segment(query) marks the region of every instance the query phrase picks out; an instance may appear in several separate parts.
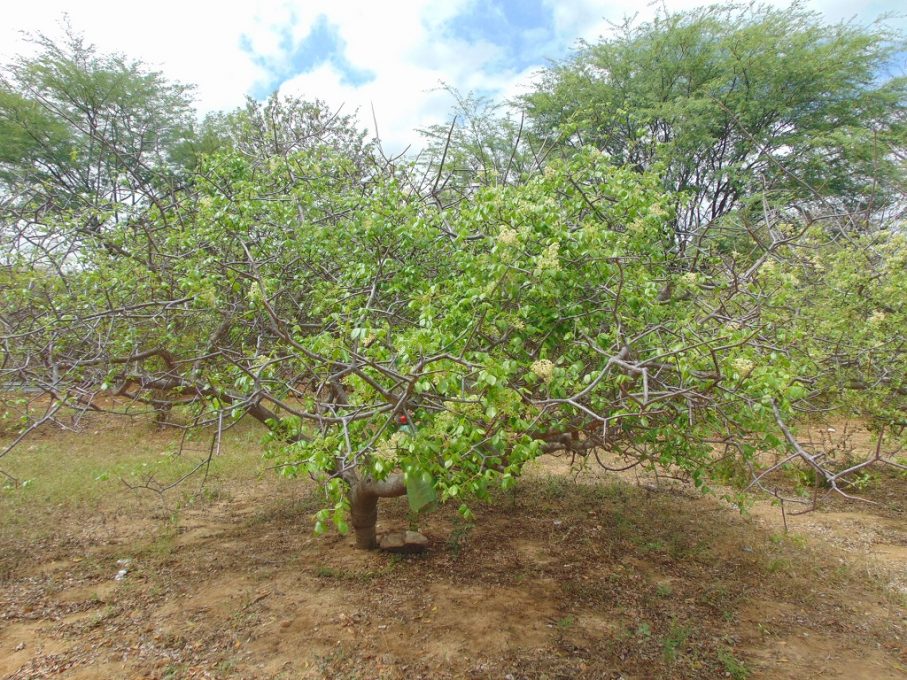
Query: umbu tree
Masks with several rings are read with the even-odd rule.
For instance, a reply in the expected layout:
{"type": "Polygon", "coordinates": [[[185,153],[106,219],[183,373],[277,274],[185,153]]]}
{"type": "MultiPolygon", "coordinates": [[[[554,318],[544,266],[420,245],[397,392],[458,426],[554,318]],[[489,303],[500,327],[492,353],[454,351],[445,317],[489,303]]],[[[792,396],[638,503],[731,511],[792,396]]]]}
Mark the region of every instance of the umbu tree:
{"type": "MultiPolygon", "coordinates": [[[[0,453],[0,459],[31,433],[72,413],[179,409],[187,419],[178,426],[212,431],[212,456],[224,430],[247,416],[264,425],[280,470],[315,477],[327,493],[315,527],[353,530],[360,547],[374,547],[378,498],[408,494],[414,507],[450,500],[468,517],[472,500],[514,485],[526,463],[543,454],[565,454],[605,465],[660,467],[707,487],[711,473],[730,461],[758,485],[766,485],[763,451],[799,459],[831,490],[848,494],[847,477],[865,464],[899,464],[891,451],[905,430],[905,249],[900,212],[853,214],[814,190],[804,204],[763,201],[728,213],[678,249],[677,216],[690,196],[665,189],[664,174],[617,165],[613,154],[588,145],[545,163],[526,164],[519,178],[494,176],[457,201],[419,182],[420,168],[374,158],[353,129],[301,136],[297,131],[324,130],[323,106],[278,101],[249,107],[225,128],[212,128],[208,150],[190,149],[190,161],[175,165],[163,144],[156,159],[115,153],[117,192],[98,182],[101,201],[36,199],[4,212],[0,240],[0,382],[37,390],[20,433],[0,453]],[[879,446],[866,460],[844,466],[800,443],[794,431],[799,418],[815,410],[843,409],[867,420],[879,446]],[[96,230],[85,233],[86,204],[92,207],[96,230]]],[[[19,155],[4,169],[38,198],[53,183],[29,172],[45,168],[41,155],[19,155]]],[[[75,136],[87,148],[119,149],[107,126],[75,136]]],[[[55,100],[15,90],[34,115],[55,116],[55,100]]],[[[47,127],[48,139],[81,133],[63,117],[47,127]]]]}
{"type": "Polygon", "coordinates": [[[597,150],[587,149],[515,186],[492,185],[448,210],[412,190],[398,172],[377,166],[365,182],[350,158],[324,147],[291,154],[264,166],[232,150],[206,159],[190,190],[170,200],[168,212],[150,204],[144,218],[151,227],[138,234],[112,222],[108,233],[148,257],[128,257],[97,242],[82,242],[76,255],[48,248],[12,247],[0,287],[0,380],[38,387],[51,398],[23,429],[23,435],[71,410],[135,410],[136,404],[178,406],[190,414],[186,427],[213,428],[215,441],[235,421],[249,415],[265,425],[283,473],[312,475],[327,492],[315,526],[353,530],[359,547],[374,548],[378,499],[408,494],[417,507],[434,499],[456,502],[468,518],[471,500],[514,485],[526,463],[545,453],[562,453],[602,463],[667,468],[706,487],[716,457],[733,456],[759,475],[757,452],[780,448],[805,461],[833,488],[846,493],[840,469],[801,446],[792,432],[798,412],[840,401],[833,388],[843,366],[864,385],[848,384],[863,396],[846,404],[878,422],[880,450],[873,462],[891,462],[880,436],[904,425],[903,336],[905,271],[902,234],[881,229],[871,243],[850,244],[779,213],[766,213],[746,251],[729,256],[704,249],[697,273],[677,268],[672,228],[674,197],[662,190],[657,176],[619,168],[597,150]],[[798,311],[808,274],[814,291],[830,285],[873,286],[878,295],[847,297],[848,317],[837,320],[829,303],[798,311]],[[842,324],[859,331],[851,343],[839,343],[842,324]],[[800,255],[804,239],[813,239],[808,259],[800,255]],[[851,265],[857,255],[874,268],[851,265]],[[868,350],[873,360],[851,364],[868,350]]]}

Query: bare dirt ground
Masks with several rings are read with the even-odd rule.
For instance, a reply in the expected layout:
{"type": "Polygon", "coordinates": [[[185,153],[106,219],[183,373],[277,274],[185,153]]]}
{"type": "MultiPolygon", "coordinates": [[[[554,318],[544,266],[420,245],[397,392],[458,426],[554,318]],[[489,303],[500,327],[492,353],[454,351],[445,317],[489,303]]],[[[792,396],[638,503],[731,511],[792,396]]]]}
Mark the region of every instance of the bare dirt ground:
{"type": "MultiPolygon", "coordinates": [[[[404,557],[356,550],[342,535],[312,536],[312,516],[320,501],[311,483],[261,473],[256,431],[234,432],[204,494],[179,491],[166,508],[154,494],[136,495],[117,482],[125,457],[139,471],[170,448],[176,435],[143,422],[132,424],[99,420],[81,434],[47,431],[7,469],[19,475],[35,474],[31,486],[0,493],[0,678],[510,678],[837,678],[879,680],[907,677],[907,478],[880,474],[862,491],[879,505],[828,503],[818,512],[789,520],[791,533],[784,535],[779,511],[760,500],[744,515],[720,499],[674,488],[652,489],[591,471],[575,476],[558,460],[535,465],[513,493],[499,494],[495,505],[476,505],[476,523],[466,525],[450,507],[430,515],[419,524],[432,543],[425,554],[404,557]]],[[[408,526],[404,499],[382,503],[380,525],[389,530],[408,526]]]]}

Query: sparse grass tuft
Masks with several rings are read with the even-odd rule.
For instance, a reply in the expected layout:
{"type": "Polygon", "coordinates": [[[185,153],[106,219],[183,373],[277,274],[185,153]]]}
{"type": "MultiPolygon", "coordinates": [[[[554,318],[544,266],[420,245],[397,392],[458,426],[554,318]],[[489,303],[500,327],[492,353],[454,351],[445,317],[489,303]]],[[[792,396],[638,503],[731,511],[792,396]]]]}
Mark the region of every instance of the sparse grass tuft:
{"type": "Polygon", "coordinates": [[[669,630],[663,641],[662,648],[662,652],[665,659],[669,664],[673,664],[677,659],[678,655],[682,652],[685,645],[691,633],[688,627],[672,622],[669,630]]]}
{"type": "Polygon", "coordinates": [[[735,657],[732,651],[728,648],[721,648],[718,652],[718,658],[722,665],[726,674],[733,680],[747,680],[751,672],[745,663],[735,657]]]}
{"type": "Polygon", "coordinates": [[[465,544],[475,524],[466,521],[457,516],[454,521],[454,525],[449,535],[447,544],[449,550],[453,555],[458,556],[465,544]]]}

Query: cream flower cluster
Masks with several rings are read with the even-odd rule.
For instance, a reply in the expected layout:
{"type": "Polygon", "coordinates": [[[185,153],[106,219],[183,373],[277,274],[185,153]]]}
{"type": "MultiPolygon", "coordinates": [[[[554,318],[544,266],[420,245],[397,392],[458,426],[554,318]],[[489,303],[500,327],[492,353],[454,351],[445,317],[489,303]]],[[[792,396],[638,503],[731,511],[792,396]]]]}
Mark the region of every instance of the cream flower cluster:
{"type": "Polygon", "coordinates": [[[554,371],[554,364],[550,360],[544,359],[533,362],[531,366],[531,371],[542,380],[547,383],[553,379],[554,371]]]}
{"type": "Polygon", "coordinates": [[[683,283],[689,286],[695,286],[698,280],[698,275],[694,272],[686,272],[680,277],[683,283]]]}
{"type": "Polygon", "coordinates": [[[516,244],[518,240],[518,232],[512,228],[506,227],[500,231],[498,239],[500,243],[507,246],[511,246],[516,244]]]}
{"type": "Polygon", "coordinates": [[[732,365],[737,373],[742,377],[747,377],[752,371],[754,367],[754,363],[750,360],[742,357],[734,360],[732,365]]]}
{"type": "Polygon", "coordinates": [[[879,310],[875,310],[870,316],[868,320],[870,324],[876,325],[882,323],[887,317],[884,311],[879,310]]]}
{"type": "Polygon", "coordinates": [[[668,212],[660,203],[655,203],[649,207],[649,213],[654,216],[659,218],[668,216],[668,212]]]}
{"type": "Polygon", "coordinates": [[[545,250],[536,260],[536,273],[551,272],[555,272],[560,270],[559,251],[559,244],[555,242],[548,246],[545,250]]]}
{"type": "Polygon", "coordinates": [[[402,431],[396,431],[389,439],[381,441],[377,444],[374,451],[374,455],[379,458],[385,460],[389,460],[395,458],[397,449],[401,440],[404,435],[402,431]]]}

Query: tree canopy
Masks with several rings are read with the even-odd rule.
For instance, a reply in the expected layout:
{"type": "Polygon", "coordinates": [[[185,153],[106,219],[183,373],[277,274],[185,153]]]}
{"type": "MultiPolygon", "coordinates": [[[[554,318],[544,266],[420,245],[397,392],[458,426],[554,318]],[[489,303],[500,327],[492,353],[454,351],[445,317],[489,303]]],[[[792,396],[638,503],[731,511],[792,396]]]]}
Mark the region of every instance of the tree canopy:
{"type": "Polygon", "coordinates": [[[230,112],[208,114],[191,136],[179,149],[177,153],[189,170],[197,169],[197,164],[207,155],[229,147],[248,157],[262,163],[306,149],[328,147],[353,159],[363,168],[371,150],[366,136],[353,115],[334,110],[321,100],[308,101],[298,97],[283,96],[276,92],[263,103],[248,97],[244,106],[230,112]]]}

